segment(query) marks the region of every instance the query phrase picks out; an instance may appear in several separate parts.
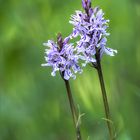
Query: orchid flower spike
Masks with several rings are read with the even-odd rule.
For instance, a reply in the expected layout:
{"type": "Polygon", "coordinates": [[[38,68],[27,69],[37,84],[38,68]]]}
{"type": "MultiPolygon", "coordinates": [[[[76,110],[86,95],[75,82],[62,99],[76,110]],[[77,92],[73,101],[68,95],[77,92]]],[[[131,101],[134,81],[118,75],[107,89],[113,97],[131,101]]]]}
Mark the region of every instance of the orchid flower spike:
{"type": "Polygon", "coordinates": [[[76,11],[76,14],[72,15],[70,21],[69,21],[73,26],[73,33],[71,34],[71,38],[75,38],[80,35],[80,39],[81,40],[77,41],[77,46],[76,46],[80,57],[84,62],[83,66],[86,66],[87,63],[94,63],[96,62],[95,55],[98,53],[100,56],[100,60],[105,52],[107,55],[114,56],[117,51],[106,47],[107,40],[107,36],[109,36],[109,34],[107,31],[109,20],[106,20],[104,16],[104,12],[99,8],[98,7],[92,8],[91,5],[91,0],[82,0],[82,5],[85,11],[85,12],[80,11],[76,11]]]}
{"type": "Polygon", "coordinates": [[[71,76],[74,80],[76,77],[75,73],[80,72],[78,73],[82,73],[82,70],[78,64],[78,60],[79,58],[73,45],[74,44],[68,43],[71,37],[66,37],[63,41],[61,34],[58,34],[57,38],[57,42],[51,41],[53,40],[48,40],[48,42],[47,43],[43,43],[44,46],[48,47],[45,51],[45,59],[46,63],[41,65],[44,66],[48,66],[52,67],[52,71],[51,75],[54,76],[56,75],[56,71],[59,71],[61,75],[65,80],[69,80],[69,79],[71,76]]]}

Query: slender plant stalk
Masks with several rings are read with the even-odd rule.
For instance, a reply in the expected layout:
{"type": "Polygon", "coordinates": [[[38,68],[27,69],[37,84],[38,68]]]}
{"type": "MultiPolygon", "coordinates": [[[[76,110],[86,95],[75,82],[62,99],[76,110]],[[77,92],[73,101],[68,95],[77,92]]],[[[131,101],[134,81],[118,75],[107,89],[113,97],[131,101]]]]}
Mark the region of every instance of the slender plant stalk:
{"type": "Polygon", "coordinates": [[[72,95],[70,86],[69,81],[64,79],[65,84],[66,88],[69,101],[72,114],[73,120],[75,126],[77,138],[77,140],[82,140],[81,135],[80,128],[78,124],[78,117],[74,103],[72,95]]]}
{"type": "Polygon", "coordinates": [[[106,120],[109,132],[110,140],[114,140],[114,137],[113,132],[111,119],[109,107],[107,96],[105,86],[104,80],[103,76],[102,69],[100,61],[100,57],[99,54],[96,54],[97,65],[96,69],[97,69],[99,79],[102,93],[103,100],[105,112],[106,120]]]}

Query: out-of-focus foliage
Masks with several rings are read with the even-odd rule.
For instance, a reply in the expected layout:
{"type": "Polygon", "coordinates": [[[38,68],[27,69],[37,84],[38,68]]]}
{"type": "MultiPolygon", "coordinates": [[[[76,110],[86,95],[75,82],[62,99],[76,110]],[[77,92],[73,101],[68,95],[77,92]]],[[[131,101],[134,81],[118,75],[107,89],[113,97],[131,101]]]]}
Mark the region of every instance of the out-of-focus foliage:
{"type": "MultiPolygon", "coordinates": [[[[75,140],[75,134],[71,115],[64,85],[59,74],[54,78],[50,76],[51,69],[42,67],[41,65],[44,61],[44,48],[41,44],[48,39],[55,39],[56,34],[61,31],[64,36],[66,36],[72,31],[72,27],[68,22],[71,14],[74,13],[74,10],[81,9],[81,1],[71,0],[16,0],[0,0],[0,140],[75,140]]],[[[96,6],[99,5],[105,11],[106,17],[110,19],[110,32],[111,34],[108,40],[108,46],[118,50],[118,54],[114,57],[104,56],[102,63],[110,107],[118,140],[140,140],[140,120],[139,122],[140,114],[140,30],[140,0],[122,0],[112,1],[94,0],[92,4],[96,6]]],[[[79,75],[75,81],[71,80],[72,89],[75,100],[80,107],[80,111],[85,114],[82,118],[82,128],[83,140],[87,140],[89,135],[89,140],[107,140],[107,135],[106,122],[101,118],[104,118],[104,111],[99,83],[96,71],[89,66],[88,66],[82,75],[79,75]]]]}

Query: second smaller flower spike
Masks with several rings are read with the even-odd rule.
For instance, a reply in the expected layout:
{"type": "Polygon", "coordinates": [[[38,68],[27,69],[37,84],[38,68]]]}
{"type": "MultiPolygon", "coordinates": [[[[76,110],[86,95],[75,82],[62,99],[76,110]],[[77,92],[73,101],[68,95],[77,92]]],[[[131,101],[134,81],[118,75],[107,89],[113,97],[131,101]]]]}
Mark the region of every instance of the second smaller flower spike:
{"type": "Polygon", "coordinates": [[[76,54],[76,50],[74,48],[73,44],[69,43],[68,44],[70,37],[66,37],[63,41],[61,34],[58,34],[57,41],[57,43],[49,39],[47,43],[43,43],[44,46],[48,47],[45,51],[45,59],[46,63],[41,65],[44,66],[48,66],[52,67],[52,71],[51,75],[54,76],[56,75],[56,71],[60,71],[60,72],[62,76],[65,80],[69,80],[72,77],[74,80],[76,77],[75,73],[80,72],[78,73],[82,73],[82,69],[80,67],[78,63],[78,59],[79,59],[78,55],[76,54]]]}

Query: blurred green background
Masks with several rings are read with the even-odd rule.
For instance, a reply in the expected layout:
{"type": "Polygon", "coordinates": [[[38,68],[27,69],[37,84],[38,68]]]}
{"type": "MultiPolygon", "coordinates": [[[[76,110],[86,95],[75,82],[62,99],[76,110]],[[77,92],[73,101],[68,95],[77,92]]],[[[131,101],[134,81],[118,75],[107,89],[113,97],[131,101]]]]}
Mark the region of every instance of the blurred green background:
{"type": "MultiPolygon", "coordinates": [[[[55,39],[57,33],[62,32],[63,36],[67,36],[72,30],[72,26],[68,23],[71,14],[73,14],[75,10],[81,9],[81,0],[23,0],[0,0],[0,140],[75,140],[75,133],[73,128],[73,124],[64,84],[59,74],[55,77],[50,77],[51,68],[40,67],[43,62],[44,64],[44,48],[41,44],[49,39],[55,39]]],[[[102,62],[104,75],[108,96],[111,112],[116,130],[117,140],[140,140],[140,0],[120,0],[114,1],[94,0],[92,4],[96,6],[98,5],[104,10],[106,17],[110,19],[110,27],[109,31],[111,34],[108,40],[108,46],[118,50],[118,54],[114,57],[104,56],[102,62]]],[[[76,104],[80,106],[80,111],[85,114],[82,118],[82,130],[83,140],[96,140],[107,140],[108,130],[107,132],[106,122],[101,118],[104,118],[104,111],[99,83],[96,71],[89,66],[84,69],[83,75],[77,75],[77,79],[70,81],[76,104]]]]}

